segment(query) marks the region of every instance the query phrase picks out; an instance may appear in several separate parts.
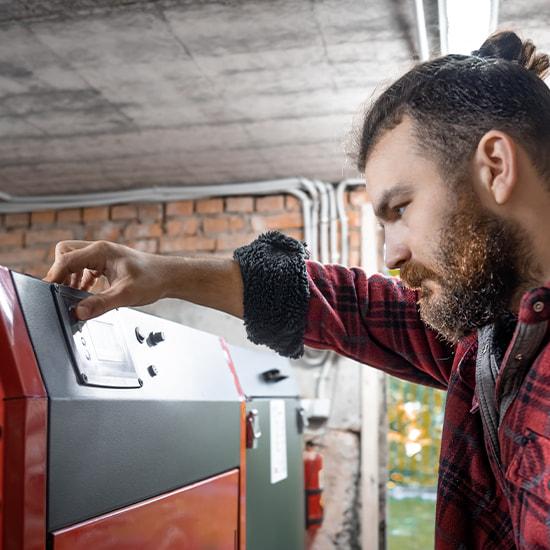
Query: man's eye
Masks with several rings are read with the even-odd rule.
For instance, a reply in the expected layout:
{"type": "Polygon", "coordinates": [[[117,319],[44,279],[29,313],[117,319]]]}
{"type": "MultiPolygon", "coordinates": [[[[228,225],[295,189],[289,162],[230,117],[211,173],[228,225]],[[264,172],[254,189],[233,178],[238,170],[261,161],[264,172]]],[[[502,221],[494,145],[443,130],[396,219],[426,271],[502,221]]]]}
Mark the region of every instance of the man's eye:
{"type": "Polygon", "coordinates": [[[397,216],[401,218],[403,216],[408,205],[409,204],[405,204],[403,205],[397,206],[393,209],[397,216]]]}

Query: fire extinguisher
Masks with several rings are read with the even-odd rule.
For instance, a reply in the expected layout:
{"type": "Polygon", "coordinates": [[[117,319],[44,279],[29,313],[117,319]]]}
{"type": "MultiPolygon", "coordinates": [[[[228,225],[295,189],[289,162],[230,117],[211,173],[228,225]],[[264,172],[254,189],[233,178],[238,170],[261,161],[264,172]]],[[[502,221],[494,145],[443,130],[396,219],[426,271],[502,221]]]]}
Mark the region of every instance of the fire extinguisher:
{"type": "Polygon", "coordinates": [[[303,455],[304,461],[304,475],[305,489],[306,511],[306,527],[310,535],[313,535],[321,525],[323,521],[323,459],[321,455],[315,448],[315,444],[311,442],[306,442],[306,447],[303,455]]]}

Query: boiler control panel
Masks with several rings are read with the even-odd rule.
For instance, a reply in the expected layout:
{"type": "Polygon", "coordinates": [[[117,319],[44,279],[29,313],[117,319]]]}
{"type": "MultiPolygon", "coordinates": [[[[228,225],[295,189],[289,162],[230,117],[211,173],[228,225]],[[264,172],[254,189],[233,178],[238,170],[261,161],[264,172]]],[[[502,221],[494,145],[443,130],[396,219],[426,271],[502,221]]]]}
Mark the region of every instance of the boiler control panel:
{"type": "Polygon", "coordinates": [[[101,317],[84,322],[78,320],[74,314],[74,309],[79,301],[87,295],[57,284],[52,287],[67,344],[70,350],[72,362],[81,383],[85,385],[120,388],[135,388],[140,387],[144,384],[138,375],[118,322],[119,318],[116,310],[105,313],[101,317]]]}

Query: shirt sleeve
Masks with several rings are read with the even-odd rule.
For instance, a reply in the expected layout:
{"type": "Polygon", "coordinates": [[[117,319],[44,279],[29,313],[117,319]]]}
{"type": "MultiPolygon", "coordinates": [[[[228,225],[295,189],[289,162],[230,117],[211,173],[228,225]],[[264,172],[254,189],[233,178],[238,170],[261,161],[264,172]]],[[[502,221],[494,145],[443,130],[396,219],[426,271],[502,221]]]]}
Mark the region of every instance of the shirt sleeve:
{"type": "Polygon", "coordinates": [[[407,288],[397,279],[376,275],[369,277],[359,268],[348,268],[338,265],[325,265],[312,261],[306,261],[309,290],[309,297],[304,344],[314,348],[331,350],[360,362],[380,369],[392,375],[417,383],[447,389],[454,355],[454,347],[446,343],[420,319],[417,301],[417,293],[407,288]]]}

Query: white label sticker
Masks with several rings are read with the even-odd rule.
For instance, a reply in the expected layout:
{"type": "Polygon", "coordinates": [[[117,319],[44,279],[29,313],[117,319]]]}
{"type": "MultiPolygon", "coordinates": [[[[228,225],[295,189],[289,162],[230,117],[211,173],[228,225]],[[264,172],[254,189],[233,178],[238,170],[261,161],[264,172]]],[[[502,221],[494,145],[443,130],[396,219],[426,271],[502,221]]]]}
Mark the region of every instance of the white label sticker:
{"type": "Polygon", "coordinates": [[[271,466],[271,483],[274,484],[287,478],[287,456],[286,433],[286,425],[285,404],[284,400],[272,400],[270,403],[270,444],[271,466]]]}

